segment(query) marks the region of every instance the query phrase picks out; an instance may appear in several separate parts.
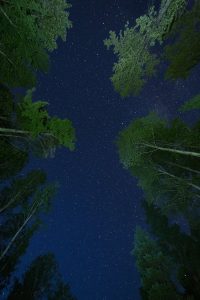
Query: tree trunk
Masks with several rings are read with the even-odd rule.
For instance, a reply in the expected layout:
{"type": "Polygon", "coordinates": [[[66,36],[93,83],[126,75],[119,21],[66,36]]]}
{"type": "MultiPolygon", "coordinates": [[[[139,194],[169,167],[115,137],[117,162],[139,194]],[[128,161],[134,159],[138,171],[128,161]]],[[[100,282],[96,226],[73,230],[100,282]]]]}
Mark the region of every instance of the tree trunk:
{"type": "Polygon", "coordinates": [[[14,65],[14,64],[3,51],[0,50],[0,54],[6,58],[8,60],[10,64],[14,65]]]}
{"type": "Polygon", "coordinates": [[[30,135],[30,132],[28,131],[20,130],[9,128],[0,128],[0,133],[2,133],[6,135],[7,134],[12,134],[16,135],[17,133],[20,134],[26,135],[30,135]]]}
{"type": "MultiPolygon", "coordinates": [[[[164,174],[162,175],[166,175],[170,177],[174,178],[178,180],[184,181],[185,180],[168,172],[164,170],[158,169],[159,173],[164,174]]],[[[190,182],[186,181],[186,184],[190,186],[191,186],[199,191],[200,191],[200,187],[190,182]]]]}
{"type": "MultiPolygon", "coordinates": [[[[20,194],[23,195],[24,191],[23,189],[22,193],[20,190],[15,196],[16,197],[11,198],[9,202],[8,200],[8,204],[7,202],[1,209],[0,207],[0,213],[1,213],[6,209],[13,203],[14,203],[14,202],[20,194]]],[[[31,187],[30,186],[33,182],[33,180],[30,180],[32,181],[28,183],[28,184],[25,188],[31,187]]]]}
{"type": "Polygon", "coordinates": [[[35,213],[40,205],[42,204],[41,200],[40,202],[35,204],[35,202],[32,206],[29,214],[22,225],[20,227],[10,241],[6,247],[3,251],[0,256],[0,261],[4,258],[7,253],[12,245],[14,243],[18,236],[21,232],[25,226],[35,213]],[[35,206],[35,209],[34,207],[35,206]]]}
{"type": "Polygon", "coordinates": [[[5,17],[12,26],[16,28],[16,26],[9,17],[0,5],[0,10],[5,17]]]}
{"type": "Polygon", "coordinates": [[[2,260],[7,253],[11,246],[14,242],[25,226],[34,214],[37,209],[38,208],[35,208],[32,213],[28,216],[22,225],[17,231],[10,241],[7,246],[1,254],[0,257],[0,261],[2,260]]]}
{"type": "Polygon", "coordinates": [[[195,173],[200,175],[200,171],[193,169],[192,169],[188,167],[183,166],[172,162],[164,161],[167,163],[171,165],[177,166],[177,167],[182,169],[185,170],[189,171],[193,173],[195,173]]]}
{"type": "Polygon", "coordinates": [[[196,152],[187,151],[174,149],[173,148],[161,147],[158,146],[145,143],[141,144],[143,145],[150,148],[159,150],[173,153],[184,155],[196,157],[200,158],[200,153],[196,152]]]}

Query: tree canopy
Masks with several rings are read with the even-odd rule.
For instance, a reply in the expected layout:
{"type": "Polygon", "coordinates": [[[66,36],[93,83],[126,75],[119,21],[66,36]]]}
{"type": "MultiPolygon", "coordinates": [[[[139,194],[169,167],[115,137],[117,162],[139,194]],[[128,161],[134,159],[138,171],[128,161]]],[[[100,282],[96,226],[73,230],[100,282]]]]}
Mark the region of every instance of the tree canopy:
{"type": "Polygon", "coordinates": [[[113,47],[114,54],[116,54],[118,61],[114,64],[113,71],[113,76],[110,78],[116,91],[123,97],[131,95],[137,95],[141,90],[148,78],[155,74],[156,68],[160,60],[158,55],[152,52],[153,47],[158,44],[162,44],[164,39],[169,33],[173,24],[182,14],[187,2],[186,0],[167,0],[169,1],[163,0],[158,11],[156,11],[154,6],[150,7],[148,13],[136,19],[134,26],[130,27],[128,22],[125,26],[125,29],[120,31],[119,35],[112,31],[110,31],[110,37],[103,42],[108,48],[113,47]]]}
{"type": "Polygon", "coordinates": [[[0,196],[0,289],[9,299],[25,299],[74,300],[69,287],[62,279],[55,259],[52,253],[37,257],[32,263],[22,279],[16,278],[19,265],[23,256],[27,251],[31,238],[43,223],[43,218],[50,208],[58,185],[46,183],[47,177],[42,170],[33,170],[28,173],[24,168],[28,163],[32,153],[41,157],[53,157],[57,148],[63,146],[71,150],[75,148],[75,131],[69,119],[61,119],[56,116],[50,116],[47,110],[48,101],[32,101],[33,88],[22,95],[14,87],[26,88],[35,86],[37,71],[47,72],[49,65],[49,53],[56,49],[59,37],[65,42],[68,30],[72,27],[72,23],[69,19],[69,9],[71,5],[65,0],[0,0],[0,63],[1,67],[0,78],[0,183],[1,187],[0,196]]]}
{"type": "Polygon", "coordinates": [[[153,202],[162,208],[164,212],[170,211],[176,212],[181,211],[182,213],[187,211],[192,204],[198,207],[197,201],[200,189],[199,173],[200,161],[200,153],[193,150],[199,148],[199,141],[196,136],[199,136],[199,122],[191,128],[179,119],[176,119],[169,124],[166,120],[162,119],[153,113],[145,117],[134,120],[129,126],[120,133],[117,142],[120,158],[125,168],[129,169],[133,175],[139,179],[139,184],[145,192],[148,202],[153,202]]]}
{"type": "Polygon", "coordinates": [[[171,42],[164,48],[164,56],[169,64],[166,73],[166,78],[171,79],[187,78],[191,71],[200,61],[200,33],[199,29],[200,23],[200,2],[195,0],[192,9],[186,11],[179,19],[174,25],[173,29],[170,35],[170,41],[172,40],[175,42],[171,42]]]}
{"type": "Polygon", "coordinates": [[[138,228],[135,233],[135,238],[133,254],[135,255],[136,259],[136,265],[140,272],[142,284],[142,292],[144,296],[144,299],[152,300],[173,299],[182,299],[180,295],[176,292],[176,288],[171,279],[171,274],[173,265],[171,261],[170,257],[164,254],[155,240],[151,239],[142,229],[138,228]]]}
{"type": "Polygon", "coordinates": [[[8,1],[0,1],[0,34],[1,38],[0,45],[0,63],[1,67],[0,80],[2,83],[7,84],[12,87],[25,86],[35,86],[35,74],[37,70],[47,71],[49,63],[48,51],[53,51],[57,46],[57,40],[60,36],[64,41],[66,38],[67,30],[71,28],[72,24],[69,18],[69,14],[68,10],[71,6],[66,0],[51,0],[47,1],[39,0],[12,0],[8,1]]]}
{"type": "Polygon", "coordinates": [[[23,276],[22,280],[17,280],[14,285],[13,288],[8,296],[7,300],[14,300],[18,299],[21,300],[25,299],[36,300],[44,299],[55,300],[75,300],[71,293],[69,285],[64,283],[59,272],[57,263],[53,254],[49,253],[44,255],[38,256],[31,264],[23,276]]]}
{"type": "Polygon", "coordinates": [[[168,62],[166,74],[166,79],[171,79],[186,78],[189,74],[192,68],[198,64],[200,60],[199,51],[200,47],[199,40],[200,10],[200,5],[199,1],[194,1],[191,9],[187,0],[162,0],[157,11],[154,6],[151,6],[146,14],[139,17],[135,20],[135,25],[131,26],[127,23],[124,29],[120,31],[118,35],[113,31],[110,31],[109,36],[104,42],[108,49],[112,47],[114,53],[117,57],[117,62],[114,63],[113,70],[113,74],[111,80],[116,91],[123,97],[134,95],[138,95],[142,88],[149,78],[156,74],[158,64],[163,61],[168,62]]]}
{"type": "Polygon", "coordinates": [[[72,150],[74,149],[75,136],[75,132],[70,121],[67,119],[62,120],[57,117],[50,117],[46,109],[47,102],[42,101],[32,102],[32,96],[33,90],[29,90],[25,96],[15,105],[15,109],[10,118],[10,124],[3,125],[5,126],[0,128],[0,135],[2,136],[6,143],[10,144],[19,151],[26,152],[30,150],[37,154],[41,155],[45,157],[50,156],[54,156],[55,151],[58,146],[63,146],[72,150]]]}
{"type": "Polygon", "coordinates": [[[50,207],[53,196],[55,192],[55,185],[45,185],[46,177],[43,171],[36,170],[31,172],[27,175],[12,179],[10,184],[4,185],[1,191],[0,202],[1,232],[0,230],[0,257],[1,283],[7,282],[11,275],[14,271],[22,255],[28,246],[30,239],[41,223],[41,213],[47,211],[50,207]]]}

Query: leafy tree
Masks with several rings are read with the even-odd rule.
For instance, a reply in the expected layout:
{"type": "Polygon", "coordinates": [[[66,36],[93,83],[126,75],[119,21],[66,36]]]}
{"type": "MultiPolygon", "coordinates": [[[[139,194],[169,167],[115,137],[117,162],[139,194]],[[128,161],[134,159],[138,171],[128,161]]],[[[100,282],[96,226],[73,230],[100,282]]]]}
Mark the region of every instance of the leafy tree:
{"type": "Polygon", "coordinates": [[[146,299],[152,300],[159,299],[157,300],[168,299],[182,299],[182,296],[178,294],[174,285],[171,280],[171,275],[173,268],[173,264],[170,258],[164,254],[158,245],[156,241],[152,239],[141,229],[137,227],[135,234],[135,238],[133,254],[135,255],[136,259],[136,264],[141,276],[142,288],[142,293],[147,296],[146,299]]]}
{"type": "Polygon", "coordinates": [[[121,30],[118,37],[115,32],[110,31],[110,36],[104,42],[108,49],[113,46],[114,52],[117,56],[118,60],[114,65],[113,70],[114,75],[110,78],[116,91],[123,97],[136,94],[137,95],[140,91],[148,78],[155,74],[157,64],[159,63],[159,59],[157,55],[152,52],[152,48],[158,44],[161,45],[166,36],[168,35],[174,22],[182,15],[187,2],[186,0],[162,0],[159,11],[156,11],[154,6],[150,7],[148,13],[136,19],[136,25],[132,27],[127,23],[123,32],[121,30]]]}
{"type": "Polygon", "coordinates": [[[57,264],[55,258],[52,254],[46,254],[36,258],[32,263],[24,275],[21,281],[17,280],[13,288],[8,297],[8,300],[17,300],[15,299],[21,300],[25,299],[36,300],[45,299],[54,300],[76,300],[71,294],[69,286],[63,282],[59,273],[57,264]]]}
{"type": "Polygon", "coordinates": [[[45,174],[40,171],[32,171],[24,178],[14,179],[10,186],[4,187],[1,193],[1,197],[0,201],[1,205],[1,220],[0,243],[0,271],[1,287],[3,288],[9,279],[16,266],[19,261],[21,256],[25,251],[28,246],[30,239],[34,233],[39,227],[41,223],[41,214],[50,209],[51,199],[55,192],[55,185],[43,186],[45,181],[45,174]]]}
{"type": "Polygon", "coordinates": [[[25,165],[28,161],[28,155],[26,147],[20,148],[20,149],[12,143],[6,139],[1,138],[0,143],[0,180],[4,179],[8,179],[8,178],[17,174],[25,165]]]}
{"type": "MultiPolygon", "coordinates": [[[[50,201],[55,191],[55,186],[48,186],[41,190],[37,190],[34,195],[31,203],[26,203],[21,212],[16,214],[12,217],[17,223],[14,222],[12,222],[12,226],[13,229],[13,224],[15,223],[15,230],[13,235],[9,240],[6,246],[2,248],[0,255],[0,263],[5,258],[11,247],[20,234],[21,234],[26,226],[32,219],[32,218],[36,218],[37,221],[38,219],[38,215],[42,212],[44,212],[48,210],[50,205],[50,201]]],[[[6,227],[5,231],[7,231],[8,227],[8,222],[9,224],[12,220],[7,220],[5,223],[5,227],[6,227]]]]}
{"type": "Polygon", "coordinates": [[[1,84],[0,85],[0,121],[1,127],[3,124],[7,124],[10,122],[10,118],[14,110],[14,108],[13,97],[11,93],[7,87],[1,84]]]}
{"type": "Polygon", "coordinates": [[[191,145],[191,136],[193,133],[191,129],[179,119],[175,119],[172,123],[170,128],[166,120],[160,118],[154,113],[148,114],[148,116],[134,120],[127,128],[120,133],[117,143],[119,148],[120,157],[122,162],[126,168],[128,168],[148,160],[152,157],[157,156],[158,153],[165,153],[169,156],[170,154],[175,155],[187,156],[196,158],[200,158],[200,153],[198,152],[190,151],[190,147],[194,146],[198,146],[198,141],[196,145],[191,145]],[[156,151],[156,155],[152,156],[155,153],[156,151]]]}
{"type": "Polygon", "coordinates": [[[35,74],[37,70],[47,71],[48,65],[49,64],[48,51],[53,51],[57,46],[57,40],[60,36],[65,41],[67,30],[71,28],[72,24],[69,18],[68,10],[71,6],[66,0],[51,0],[47,1],[39,0],[11,0],[9,1],[0,1],[0,12],[1,16],[0,21],[0,34],[1,38],[0,45],[0,60],[1,68],[0,81],[11,86],[31,86],[35,85],[35,74]]]}
{"type": "Polygon", "coordinates": [[[32,102],[32,94],[33,90],[29,90],[26,95],[16,106],[15,113],[12,119],[12,124],[8,127],[0,127],[0,135],[10,143],[16,148],[16,147],[22,151],[28,151],[31,149],[36,153],[42,155],[46,157],[49,155],[53,156],[55,152],[56,147],[63,145],[71,150],[75,149],[74,148],[75,134],[71,122],[67,119],[62,120],[56,117],[50,117],[46,109],[45,108],[48,103],[42,101],[32,102]]]}
{"type": "Polygon", "coordinates": [[[146,45],[146,38],[139,32],[134,28],[129,28],[128,23],[125,27],[124,32],[120,31],[119,38],[116,33],[111,31],[109,39],[105,40],[105,44],[108,49],[113,46],[114,48],[114,52],[118,58],[118,62],[114,64],[113,71],[114,75],[110,78],[113,84],[116,91],[123,97],[127,96],[131,94],[138,94],[143,86],[145,82],[146,78],[151,77],[155,72],[155,68],[159,61],[155,55],[150,53],[146,45]]]}
{"type": "Polygon", "coordinates": [[[190,74],[192,68],[196,66],[200,61],[200,33],[199,29],[200,23],[200,5],[199,1],[194,1],[194,4],[191,10],[187,10],[179,19],[175,24],[171,32],[170,36],[170,40],[174,39],[174,42],[167,45],[164,50],[165,58],[169,61],[169,66],[166,73],[166,78],[172,79],[185,78],[190,74]]]}
{"type": "MultiPolygon", "coordinates": [[[[162,214],[161,210],[155,207],[155,206],[144,201],[143,204],[147,221],[150,226],[152,233],[157,237],[157,241],[162,250],[166,255],[170,256],[176,266],[176,277],[178,282],[183,286],[184,290],[184,295],[191,296],[195,299],[199,299],[200,295],[200,288],[199,290],[200,282],[200,263],[199,259],[200,243],[200,239],[194,232],[192,227],[190,227],[190,233],[187,234],[181,231],[178,224],[169,224],[168,217],[162,214]]],[[[194,214],[189,214],[195,219],[198,217],[194,214]]]]}
{"type": "MultiPolygon", "coordinates": [[[[8,141],[8,139],[1,136],[0,141],[0,179],[8,179],[9,177],[14,175],[22,169],[27,162],[28,160],[28,154],[25,148],[24,149],[20,149],[8,141]]],[[[0,127],[11,127],[12,125],[12,121],[14,110],[14,106],[13,97],[9,90],[4,86],[0,84],[0,127]]]]}
{"type": "MultiPolygon", "coordinates": [[[[0,266],[0,290],[2,290],[7,287],[11,283],[12,279],[12,275],[16,270],[17,266],[20,261],[21,258],[25,253],[29,245],[30,240],[34,234],[39,228],[40,224],[39,222],[35,221],[30,225],[23,230],[22,234],[18,236],[18,237],[12,245],[12,246],[4,259],[1,261],[0,266]]],[[[2,237],[4,228],[6,227],[4,226],[1,231],[1,239],[2,237]]],[[[13,224],[13,226],[18,225],[16,220],[13,224]]],[[[1,240],[1,248],[2,246],[3,240],[1,240]]]]}
{"type": "Polygon", "coordinates": [[[166,212],[170,211],[187,213],[190,204],[198,209],[200,184],[199,179],[200,172],[197,170],[200,163],[200,153],[192,150],[198,148],[199,142],[197,138],[200,129],[198,124],[191,128],[178,119],[174,120],[169,126],[168,121],[160,119],[156,114],[151,114],[146,117],[138,119],[133,122],[124,130],[120,134],[117,142],[121,161],[125,168],[129,169],[133,175],[139,178],[139,184],[144,190],[149,203],[154,202],[166,212]]]}
{"type": "Polygon", "coordinates": [[[32,171],[25,177],[21,177],[14,178],[9,186],[5,187],[4,188],[1,192],[0,199],[0,213],[2,213],[8,209],[11,210],[12,208],[15,209],[17,205],[18,206],[24,206],[27,200],[35,191],[37,187],[45,182],[46,178],[45,174],[41,171],[35,170],[37,171],[32,171]]]}

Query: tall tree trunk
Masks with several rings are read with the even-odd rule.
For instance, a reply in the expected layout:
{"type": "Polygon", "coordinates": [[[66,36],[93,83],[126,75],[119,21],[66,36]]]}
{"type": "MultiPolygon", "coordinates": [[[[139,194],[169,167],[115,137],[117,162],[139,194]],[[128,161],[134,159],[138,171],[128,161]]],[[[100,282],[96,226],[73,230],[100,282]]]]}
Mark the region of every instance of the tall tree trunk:
{"type": "Polygon", "coordinates": [[[159,150],[173,153],[184,155],[196,157],[200,158],[200,153],[196,152],[187,151],[183,150],[174,149],[172,148],[162,147],[146,143],[142,143],[142,145],[143,145],[150,148],[159,150]]]}
{"type": "MultiPolygon", "coordinates": [[[[21,194],[21,196],[23,195],[24,191],[23,189],[23,191],[19,191],[15,196],[10,199],[10,201],[9,201],[1,208],[0,209],[0,213],[1,213],[6,209],[13,203],[14,203],[18,196],[21,194]]],[[[31,187],[29,186],[33,183],[33,179],[32,179],[25,188],[31,187]]]]}
{"type": "MultiPolygon", "coordinates": [[[[160,174],[166,175],[172,178],[183,181],[185,180],[168,172],[164,170],[158,169],[157,169],[160,174]]],[[[200,191],[200,187],[199,186],[187,181],[186,180],[186,184],[198,190],[199,191],[200,191]]]]}
{"type": "Polygon", "coordinates": [[[171,165],[177,166],[177,167],[182,169],[185,170],[189,171],[193,173],[199,174],[200,176],[200,171],[187,167],[180,165],[176,163],[165,161],[167,163],[171,165]]]}
{"type": "Polygon", "coordinates": [[[16,28],[17,27],[12,21],[6,13],[0,5],[0,10],[5,17],[12,26],[16,28]]]}
{"type": "Polygon", "coordinates": [[[30,135],[30,132],[28,131],[20,130],[9,128],[0,128],[0,133],[2,133],[6,135],[7,134],[11,134],[15,135],[17,134],[30,135]]]}
{"type": "Polygon", "coordinates": [[[6,58],[10,64],[14,65],[14,64],[3,51],[0,50],[0,54],[6,58]]]}
{"type": "Polygon", "coordinates": [[[28,222],[32,217],[34,215],[38,208],[41,204],[42,203],[41,201],[35,205],[35,203],[32,205],[29,215],[28,215],[23,223],[12,238],[6,247],[3,251],[0,256],[0,261],[4,258],[7,253],[12,245],[14,243],[18,236],[24,228],[28,222]]]}

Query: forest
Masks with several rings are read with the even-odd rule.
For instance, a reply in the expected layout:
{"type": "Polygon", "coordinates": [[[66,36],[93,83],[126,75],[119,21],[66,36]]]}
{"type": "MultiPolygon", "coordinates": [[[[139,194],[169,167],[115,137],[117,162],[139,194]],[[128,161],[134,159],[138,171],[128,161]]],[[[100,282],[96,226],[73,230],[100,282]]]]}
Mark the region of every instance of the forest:
{"type": "MultiPolygon", "coordinates": [[[[38,72],[47,73],[51,63],[51,53],[58,48],[57,42],[59,38],[67,42],[67,33],[73,27],[70,15],[71,4],[64,0],[0,0],[0,137],[0,298],[10,300],[43,300],[76,300],[76,296],[71,292],[70,285],[63,279],[55,255],[49,251],[33,260],[22,276],[18,276],[19,266],[28,250],[30,242],[36,232],[40,230],[44,222],[44,216],[51,211],[56,194],[59,189],[59,182],[49,182],[47,174],[41,168],[24,171],[34,157],[44,159],[54,158],[59,147],[66,148],[66,152],[75,150],[77,141],[73,120],[52,116],[48,110],[48,100],[33,100],[36,88],[38,72]]],[[[191,112],[200,110],[200,93],[195,95],[182,104],[176,118],[169,120],[150,110],[148,115],[136,118],[110,142],[115,143],[122,168],[137,180],[138,186],[143,192],[142,206],[147,226],[142,229],[139,225],[135,230],[132,251],[141,280],[140,295],[143,300],[174,300],[178,299],[199,300],[200,296],[200,167],[200,120],[195,120],[191,124],[185,121],[184,116],[191,112]],[[187,231],[183,229],[183,224],[187,224],[187,231]]],[[[102,42],[108,50],[112,50],[115,61],[110,79],[114,90],[122,99],[131,96],[137,97],[151,78],[156,77],[159,70],[163,69],[163,79],[174,82],[178,79],[187,79],[200,62],[200,0],[160,0],[158,5],[152,5],[146,8],[146,14],[137,18],[133,24],[127,23],[119,33],[110,30],[107,38],[102,42]]]]}

